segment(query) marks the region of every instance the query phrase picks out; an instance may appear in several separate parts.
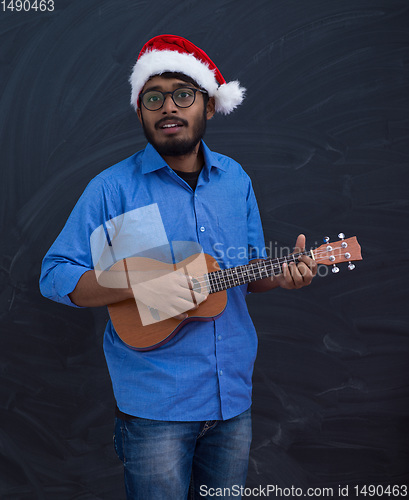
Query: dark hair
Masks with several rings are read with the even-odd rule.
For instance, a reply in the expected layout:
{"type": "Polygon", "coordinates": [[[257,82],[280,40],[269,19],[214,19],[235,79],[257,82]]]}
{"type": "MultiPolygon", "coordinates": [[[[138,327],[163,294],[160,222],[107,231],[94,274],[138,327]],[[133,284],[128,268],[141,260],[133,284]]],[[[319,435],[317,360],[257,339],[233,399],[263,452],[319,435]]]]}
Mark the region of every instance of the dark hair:
{"type": "Polygon", "coordinates": [[[153,76],[160,76],[169,79],[175,78],[191,84],[198,88],[200,88],[203,90],[197,82],[192,78],[180,72],[164,72],[164,73],[153,76]]]}

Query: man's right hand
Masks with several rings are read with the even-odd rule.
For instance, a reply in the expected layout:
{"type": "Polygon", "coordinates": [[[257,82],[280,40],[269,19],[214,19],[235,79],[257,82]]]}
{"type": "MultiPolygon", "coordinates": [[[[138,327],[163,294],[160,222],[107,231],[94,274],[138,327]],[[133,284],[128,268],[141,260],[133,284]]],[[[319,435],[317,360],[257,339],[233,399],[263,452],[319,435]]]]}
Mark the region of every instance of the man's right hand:
{"type": "MultiPolygon", "coordinates": [[[[136,303],[139,302],[150,308],[155,309],[163,313],[166,317],[173,317],[177,319],[182,320],[188,317],[186,311],[194,309],[207,298],[207,294],[199,293],[193,290],[191,280],[189,277],[179,271],[175,271],[166,273],[158,277],[146,276],[146,278],[151,278],[133,284],[131,278],[131,286],[136,303]]],[[[132,277],[132,272],[130,272],[130,277],[132,277]]]]}

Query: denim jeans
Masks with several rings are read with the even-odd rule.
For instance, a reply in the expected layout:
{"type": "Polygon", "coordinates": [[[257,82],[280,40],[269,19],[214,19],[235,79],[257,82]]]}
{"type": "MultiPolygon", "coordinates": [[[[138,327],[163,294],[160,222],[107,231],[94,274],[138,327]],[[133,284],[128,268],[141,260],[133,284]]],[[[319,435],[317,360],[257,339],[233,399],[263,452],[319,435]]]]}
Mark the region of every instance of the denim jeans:
{"type": "MultiPolygon", "coordinates": [[[[245,485],[251,439],[251,409],[227,421],[177,422],[160,421],[138,418],[126,419],[116,418],[114,439],[116,452],[124,465],[125,486],[128,500],[186,500],[215,498],[216,488],[228,488],[236,492],[245,485]]],[[[226,489],[226,496],[217,495],[217,498],[231,498],[226,489]]],[[[242,497],[234,495],[235,499],[242,497]]]]}

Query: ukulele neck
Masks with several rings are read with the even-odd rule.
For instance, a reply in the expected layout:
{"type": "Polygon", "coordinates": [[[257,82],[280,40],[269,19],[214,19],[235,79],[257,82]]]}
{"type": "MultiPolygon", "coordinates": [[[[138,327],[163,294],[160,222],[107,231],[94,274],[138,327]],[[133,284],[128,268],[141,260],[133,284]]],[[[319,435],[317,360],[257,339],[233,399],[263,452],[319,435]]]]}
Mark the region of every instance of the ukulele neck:
{"type": "Polygon", "coordinates": [[[281,274],[283,271],[282,264],[293,262],[297,263],[300,256],[305,255],[314,258],[313,251],[306,251],[279,258],[262,260],[231,268],[218,270],[205,275],[208,285],[209,294],[214,293],[269,277],[281,274]]]}

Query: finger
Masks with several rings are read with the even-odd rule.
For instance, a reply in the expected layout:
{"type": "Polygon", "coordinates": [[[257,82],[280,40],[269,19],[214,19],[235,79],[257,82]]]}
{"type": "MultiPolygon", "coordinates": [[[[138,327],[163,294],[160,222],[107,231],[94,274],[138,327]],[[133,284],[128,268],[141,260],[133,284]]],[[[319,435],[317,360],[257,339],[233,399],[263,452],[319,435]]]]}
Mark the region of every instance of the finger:
{"type": "Polygon", "coordinates": [[[187,316],[187,312],[196,308],[196,305],[191,301],[187,301],[181,300],[176,303],[170,304],[169,304],[165,311],[170,317],[174,317],[180,319],[184,316],[187,316]]]}
{"type": "Polygon", "coordinates": [[[314,277],[317,273],[317,262],[313,259],[306,256],[303,256],[299,258],[300,263],[301,262],[304,262],[308,267],[311,271],[311,272],[314,277]]]}
{"type": "Polygon", "coordinates": [[[188,298],[182,297],[178,297],[181,299],[173,306],[175,307],[180,311],[178,312],[183,312],[198,308],[197,307],[197,304],[192,294],[193,293],[192,291],[190,295],[188,298]]]}
{"type": "Polygon", "coordinates": [[[312,280],[313,276],[311,269],[303,262],[297,266],[298,268],[298,272],[302,279],[297,281],[297,284],[301,286],[310,284],[312,280]]]}
{"type": "Polygon", "coordinates": [[[188,283],[192,301],[196,304],[196,309],[198,305],[207,299],[208,294],[204,294],[196,290],[204,290],[204,287],[199,283],[198,283],[196,279],[191,276],[186,276],[188,283]]]}
{"type": "Polygon", "coordinates": [[[178,284],[184,288],[188,289],[192,289],[192,278],[189,276],[180,272],[177,272],[176,277],[176,281],[178,284]]]}
{"type": "Polygon", "coordinates": [[[174,319],[182,321],[188,317],[188,314],[186,313],[181,313],[183,314],[179,314],[175,316],[174,315],[174,319]]]}
{"type": "Polygon", "coordinates": [[[294,249],[294,253],[297,253],[302,252],[305,250],[306,238],[304,234],[300,234],[297,238],[294,249]]]}
{"type": "Polygon", "coordinates": [[[289,267],[293,267],[293,265],[289,266],[287,263],[283,263],[282,266],[283,274],[282,272],[285,281],[287,285],[287,287],[292,288],[294,285],[294,281],[292,276],[292,272],[289,267]]]}
{"type": "MultiPolygon", "coordinates": [[[[304,285],[304,277],[303,275],[305,271],[304,269],[300,270],[300,265],[297,265],[293,263],[292,262],[289,266],[290,271],[294,287],[298,288],[304,285]]],[[[305,266],[304,263],[303,266],[305,266]]]]}
{"type": "Polygon", "coordinates": [[[186,303],[189,304],[194,304],[194,298],[193,293],[189,288],[185,288],[181,287],[173,291],[172,295],[168,295],[166,299],[171,303],[176,304],[174,305],[179,306],[179,304],[185,305],[186,303]]]}
{"type": "Polygon", "coordinates": [[[175,306],[180,312],[183,312],[190,311],[198,309],[199,305],[194,301],[192,297],[191,296],[190,300],[182,302],[181,302],[175,306]]]}
{"type": "Polygon", "coordinates": [[[194,295],[194,301],[196,302],[197,306],[203,302],[207,299],[207,295],[197,292],[192,292],[194,295]]]}

